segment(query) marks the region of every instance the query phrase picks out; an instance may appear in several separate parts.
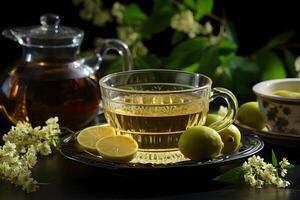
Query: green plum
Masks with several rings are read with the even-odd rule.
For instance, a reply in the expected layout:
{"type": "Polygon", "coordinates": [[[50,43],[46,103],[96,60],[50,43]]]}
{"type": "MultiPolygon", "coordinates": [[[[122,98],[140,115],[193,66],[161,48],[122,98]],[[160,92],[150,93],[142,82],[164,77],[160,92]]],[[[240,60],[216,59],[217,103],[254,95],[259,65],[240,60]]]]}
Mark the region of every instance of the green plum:
{"type": "Polygon", "coordinates": [[[265,122],[259,108],[258,102],[256,101],[251,101],[253,102],[249,102],[242,104],[238,110],[237,116],[237,120],[243,124],[244,124],[250,127],[260,130],[264,128],[265,126],[265,122]]]}
{"type": "Polygon", "coordinates": [[[218,114],[211,114],[211,113],[207,115],[206,121],[204,125],[204,126],[208,126],[217,121],[221,120],[223,117],[218,114]]]}
{"type": "Polygon", "coordinates": [[[239,130],[235,125],[231,124],[229,127],[219,132],[220,135],[224,144],[222,151],[223,154],[230,154],[238,151],[241,146],[241,134],[239,130]]]}
{"type": "MultiPolygon", "coordinates": [[[[238,151],[241,145],[241,134],[239,130],[236,126],[232,124],[227,128],[219,132],[217,133],[219,133],[224,144],[222,151],[223,154],[229,154],[238,151]]],[[[217,114],[208,114],[207,117],[205,124],[205,126],[208,126],[214,122],[221,120],[223,117],[217,114]]]]}
{"type": "Polygon", "coordinates": [[[213,158],[219,156],[224,146],[220,135],[214,129],[204,126],[196,126],[188,129],[184,132],[183,133],[180,138],[178,143],[179,149],[182,154],[188,158],[192,160],[204,160],[213,158]]]}

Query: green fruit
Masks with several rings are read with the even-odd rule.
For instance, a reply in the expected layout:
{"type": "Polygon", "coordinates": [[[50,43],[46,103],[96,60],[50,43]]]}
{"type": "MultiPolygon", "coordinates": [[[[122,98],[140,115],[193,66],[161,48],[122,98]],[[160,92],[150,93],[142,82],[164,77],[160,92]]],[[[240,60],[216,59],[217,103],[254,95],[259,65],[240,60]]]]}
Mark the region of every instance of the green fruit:
{"type": "Polygon", "coordinates": [[[182,134],[180,138],[178,143],[179,149],[183,155],[192,160],[204,160],[212,158],[219,156],[224,145],[220,136],[214,129],[204,126],[198,126],[187,129],[183,134],[182,134]]]}
{"type": "Polygon", "coordinates": [[[217,121],[221,120],[222,118],[223,117],[217,114],[208,114],[206,120],[205,124],[204,125],[204,126],[208,126],[217,121]]]}
{"type": "Polygon", "coordinates": [[[275,95],[286,97],[295,98],[300,98],[300,93],[298,92],[294,92],[286,90],[275,90],[277,91],[273,91],[272,94],[275,95]]]}
{"type": "Polygon", "coordinates": [[[244,124],[259,130],[263,129],[265,127],[265,123],[262,115],[260,112],[258,102],[249,102],[242,104],[239,109],[237,115],[237,120],[243,124],[244,124]]]}
{"type": "Polygon", "coordinates": [[[223,154],[230,154],[234,152],[238,151],[241,145],[241,134],[239,130],[236,126],[232,124],[227,128],[222,131],[219,132],[220,135],[224,144],[222,151],[223,154]]]}
{"type": "MultiPolygon", "coordinates": [[[[220,135],[223,143],[224,143],[224,148],[223,146],[222,153],[225,154],[229,154],[238,151],[241,145],[241,134],[239,130],[236,126],[232,124],[227,128],[222,131],[219,132],[220,135]]],[[[205,126],[208,126],[214,122],[218,121],[222,119],[222,116],[221,116],[217,114],[208,114],[207,117],[205,124],[205,126]]]]}

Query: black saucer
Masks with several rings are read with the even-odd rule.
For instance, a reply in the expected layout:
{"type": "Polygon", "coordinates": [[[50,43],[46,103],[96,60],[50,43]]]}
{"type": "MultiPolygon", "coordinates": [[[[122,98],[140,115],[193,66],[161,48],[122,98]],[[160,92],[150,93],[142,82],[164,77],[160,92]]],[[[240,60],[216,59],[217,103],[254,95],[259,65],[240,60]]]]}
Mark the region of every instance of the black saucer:
{"type": "Polygon", "coordinates": [[[291,148],[300,148],[300,135],[294,135],[283,133],[276,133],[271,131],[266,128],[262,129],[264,130],[259,130],[248,126],[238,121],[235,121],[235,124],[242,132],[253,135],[256,135],[262,138],[262,140],[273,145],[291,148]]]}
{"type": "Polygon", "coordinates": [[[79,145],[76,140],[77,133],[73,134],[70,134],[63,137],[61,142],[60,153],[65,157],[72,160],[83,164],[89,166],[103,170],[107,170],[111,172],[122,174],[124,172],[137,175],[138,174],[152,174],[158,172],[173,172],[176,170],[182,170],[189,171],[195,168],[199,171],[199,170],[204,171],[207,169],[211,170],[215,168],[219,168],[224,166],[233,165],[237,163],[241,163],[249,157],[259,152],[263,149],[264,145],[263,141],[259,137],[252,135],[243,134],[242,139],[242,146],[239,152],[234,153],[230,155],[224,155],[210,160],[202,161],[193,161],[189,160],[176,163],[164,164],[157,164],[125,163],[117,163],[111,162],[101,159],[101,157],[95,156],[83,150],[79,145]]]}

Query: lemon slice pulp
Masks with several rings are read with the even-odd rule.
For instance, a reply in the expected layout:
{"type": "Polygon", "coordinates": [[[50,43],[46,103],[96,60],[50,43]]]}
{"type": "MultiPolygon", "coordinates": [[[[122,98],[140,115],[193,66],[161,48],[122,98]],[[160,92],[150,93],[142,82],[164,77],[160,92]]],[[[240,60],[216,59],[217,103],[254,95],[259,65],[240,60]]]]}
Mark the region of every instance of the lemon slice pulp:
{"type": "Polygon", "coordinates": [[[132,138],[124,135],[118,135],[114,136],[106,137],[104,138],[99,140],[96,144],[96,148],[98,152],[102,157],[103,159],[116,162],[128,162],[134,158],[136,154],[138,149],[138,145],[136,141],[132,138]]]}
{"type": "Polygon", "coordinates": [[[92,153],[98,154],[96,147],[96,142],[101,139],[106,137],[116,135],[114,128],[108,124],[104,124],[102,125],[98,125],[89,127],[84,129],[78,134],[77,139],[78,142],[83,148],[92,153]]]}

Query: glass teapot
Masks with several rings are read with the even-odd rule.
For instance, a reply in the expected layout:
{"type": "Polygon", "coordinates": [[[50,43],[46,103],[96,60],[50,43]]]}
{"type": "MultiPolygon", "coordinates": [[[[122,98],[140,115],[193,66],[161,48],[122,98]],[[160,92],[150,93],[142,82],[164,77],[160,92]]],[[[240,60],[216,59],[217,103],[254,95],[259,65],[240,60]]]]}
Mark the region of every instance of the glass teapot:
{"type": "Polygon", "coordinates": [[[131,54],[126,45],[121,41],[114,39],[109,39],[105,40],[100,48],[95,51],[94,55],[84,58],[79,58],[79,48],[84,35],[83,31],[77,28],[63,26],[59,25],[60,21],[59,16],[52,14],[47,14],[40,17],[41,26],[34,26],[5,29],[2,33],[4,36],[17,42],[23,47],[23,55],[21,61],[16,65],[8,69],[2,76],[0,83],[0,106],[1,110],[10,121],[15,124],[20,121],[31,123],[33,126],[42,125],[49,117],[58,116],[60,125],[76,130],[83,127],[94,119],[99,110],[100,103],[100,92],[97,75],[102,66],[102,56],[110,49],[116,50],[122,56],[123,66],[123,70],[131,70],[132,65],[131,54]]]}

